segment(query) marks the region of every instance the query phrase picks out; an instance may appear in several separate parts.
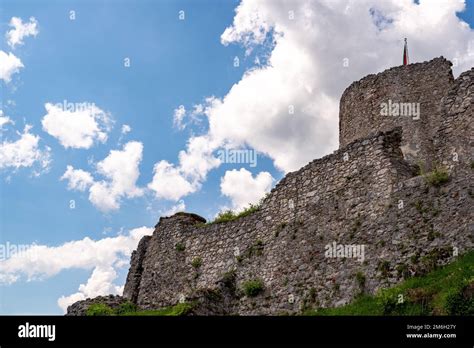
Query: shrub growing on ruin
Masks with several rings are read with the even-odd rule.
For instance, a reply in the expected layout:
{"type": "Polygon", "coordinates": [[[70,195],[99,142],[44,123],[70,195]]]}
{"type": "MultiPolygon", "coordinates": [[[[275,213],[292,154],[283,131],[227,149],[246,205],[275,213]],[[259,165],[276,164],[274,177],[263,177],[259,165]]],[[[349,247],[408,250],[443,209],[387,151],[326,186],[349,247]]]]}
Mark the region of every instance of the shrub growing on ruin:
{"type": "Polygon", "coordinates": [[[361,291],[362,292],[363,292],[365,287],[366,279],[365,274],[360,271],[356,273],[355,277],[361,291]]]}
{"type": "Polygon", "coordinates": [[[176,242],[175,249],[176,251],[181,252],[185,250],[185,245],[182,243],[178,242],[177,244],[176,242]]]}
{"type": "Polygon", "coordinates": [[[224,285],[228,287],[232,287],[234,284],[236,276],[236,271],[235,269],[231,269],[223,274],[222,277],[222,281],[224,285]]]}
{"type": "Polygon", "coordinates": [[[264,284],[262,280],[258,279],[252,279],[254,280],[249,280],[243,283],[242,286],[244,292],[246,296],[250,297],[254,297],[263,292],[264,288],[264,284]]]}
{"type": "Polygon", "coordinates": [[[390,265],[389,261],[385,260],[382,260],[381,262],[380,260],[377,268],[379,272],[380,271],[383,278],[387,278],[389,276],[390,272],[390,265]]]}
{"type": "Polygon", "coordinates": [[[449,174],[445,168],[437,167],[433,170],[433,171],[424,175],[426,181],[429,185],[437,187],[440,186],[445,183],[449,180],[449,174]]]}
{"type": "Polygon", "coordinates": [[[236,217],[235,213],[231,210],[226,210],[228,211],[221,212],[218,214],[214,221],[210,222],[213,223],[221,223],[231,221],[235,219],[236,217]]]}
{"type": "Polygon", "coordinates": [[[243,210],[241,212],[237,213],[231,210],[227,210],[218,214],[214,221],[213,221],[208,224],[222,223],[236,220],[236,219],[247,216],[259,210],[260,208],[260,204],[249,204],[249,206],[243,210]]]}
{"type": "Polygon", "coordinates": [[[197,257],[193,259],[191,263],[192,267],[197,268],[201,267],[202,265],[202,259],[199,257],[197,257]]]}

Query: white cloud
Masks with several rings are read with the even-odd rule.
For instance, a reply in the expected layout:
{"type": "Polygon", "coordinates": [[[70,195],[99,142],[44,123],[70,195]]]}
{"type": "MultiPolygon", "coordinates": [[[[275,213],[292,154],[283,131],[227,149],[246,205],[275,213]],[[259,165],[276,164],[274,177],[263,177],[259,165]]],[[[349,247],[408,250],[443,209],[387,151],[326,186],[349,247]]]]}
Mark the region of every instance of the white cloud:
{"type": "MultiPolygon", "coordinates": [[[[312,159],[328,154],[338,147],[338,105],[341,94],[350,83],[367,75],[401,64],[403,37],[408,37],[411,62],[430,60],[441,55],[456,61],[455,75],[473,66],[474,55],[469,56],[469,42],[474,41],[474,31],[455,14],[465,8],[464,1],[421,1],[417,4],[408,0],[377,1],[367,0],[355,3],[343,1],[288,0],[284,1],[243,0],[237,8],[233,24],[222,33],[221,41],[225,46],[234,43],[244,45],[247,55],[260,44],[270,50],[266,63],[249,69],[223,98],[209,98],[205,112],[209,122],[209,132],[200,138],[205,139],[213,150],[230,142],[235,146],[248,146],[272,158],[276,167],[286,172],[298,169],[312,159]],[[265,42],[271,34],[273,44],[270,48],[265,42]],[[294,12],[294,19],[290,19],[289,10],[294,12]],[[349,67],[344,66],[344,59],[348,59],[349,67]]],[[[196,161],[193,166],[201,166],[196,161]]]]}
{"type": "Polygon", "coordinates": [[[121,134],[125,135],[125,134],[129,133],[132,129],[129,125],[125,124],[123,124],[121,130],[121,134]]]}
{"type": "MultiPolygon", "coordinates": [[[[67,312],[67,308],[72,304],[78,301],[81,301],[86,299],[87,298],[85,294],[81,292],[77,292],[67,296],[61,296],[57,301],[58,306],[60,307],[64,314],[67,312]]],[[[83,286],[83,284],[80,285],[83,286]]]]}
{"type": "Polygon", "coordinates": [[[213,152],[217,147],[217,143],[207,136],[197,136],[189,139],[187,146],[186,151],[180,151],[179,156],[180,169],[184,175],[191,178],[194,183],[202,182],[206,177],[207,173],[212,169],[220,165],[219,159],[213,156],[213,152]]]}
{"type": "Polygon", "coordinates": [[[182,130],[185,128],[185,124],[183,124],[184,116],[185,118],[186,112],[185,107],[182,105],[179,106],[179,107],[174,110],[173,119],[173,125],[180,130],[182,130]]]}
{"type": "Polygon", "coordinates": [[[14,123],[8,116],[4,115],[3,110],[0,110],[0,133],[3,129],[3,126],[7,124],[14,124],[14,123]]]}
{"type": "Polygon", "coordinates": [[[58,301],[59,306],[65,311],[68,305],[77,300],[92,296],[105,295],[109,293],[119,293],[121,287],[113,283],[117,276],[117,270],[127,267],[129,263],[131,252],[136,249],[139,241],[144,235],[149,235],[153,232],[153,228],[145,227],[131,229],[127,235],[119,235],[98,240],[93,240],[88,237],[81,240],[71,241],[58,246],[32,245],[25,253],[18,253],[5,260],[0,260],[0,283],[9,284],[19,281],[24,278],[28,281],[43,280],[52,277],[65,270],[76,269],[93,270],[92,274],[87,283],[79,285],[79,292],[69,296],[63,296],[58,301]]]}
{"type": "Polygon", "coordinates": [[[121,267],[128,264],[130,254],[136,247],[142,236],[152,233],[153,229],[146,227],[141,227],[129,231],[128,235],[118,235],[114,237],[109,237],[98,240],[93,240],[87,237],[81,240],[70,241],[59,246],[33,245],[28,249],[27,253],[16,254],[5,260],[0,261],[0,273],[2,276],[13,275],[19,280],[24,276],[27,281],[38,280],[42,280],[56,275],[60,272],[67,269],[92,269],[98,266],[104,267],[118,265],[121,267]]]}
{"type": "Polygon", "coordinates": [[[20,59],[11,52],[7,54],[6,52],[0,50],[0,77],[5,83],[9,83],[13,74],[18,73],[20,69],[24,67],[24,66],[20,59]]]}
{"type": "Polygon", "coordinates": [[[112,150],[109,155],[102,161],[97,164],[97,168],[98,172],[109,180],[107,181],[96,182],[91,186],[89,198],[93,204],[103,211],[114,210],[120,208],[120,198],[124,196],[130,198],[141,196],[144,191],[136,186],[136,182],[140,174],[139,167],[142,157],[143,147],[142,143],[133,141],[125,144],[123,151],[112,150]]]}
{"type": "Polygon", "coordinates": [[[46,103],[45,107],[47,114],[43,117],[42,122],[43,130],[52,136],[58,139],[62,146],[66,148],[81,148],[88,149],[97,141],[104,143],[107,139],[107,135],[111,128],[112,121],[110,115],[93,104],[89,103],[80,103],[76,105],[83,105],[86,107],[81,107],[68,109],[64,108],[62,104],[56,104],[46,103]]]}
{"type": "Polygon", "coordinates": [[[186,208],[184,201],[180,200],[179,202],[168,209],[162,212],[162,216],[171,216],[177,213],[178,212],[184,212],[186,208]]]}
{"type": "Polygon", "coordinates": [[[30,134],[31,126],[26,124],[23,133],[16,132],[21,137],[15,141],[4,140],[0,145],[0,169],[12,168],[17,169],[21,167],[31,167],[35,165],[39,167],[40,171],[35,173],[38,174],[42,171],[47,171],[51,160],[50,148],[48,147],[41,149],[39,145],[40,137],[31,133],[30,134]]]}
{"type": "Polygon", "coordinates": [[[80,169],[75,169],[69,164],[66,171],[63,175],[60,180],[68,180],[68,189],[73,190],[85,191],[89,187],[94,183],[94,179],[90,173],[80,169]]]}
{"type": "Polygon", "coordinates": [[[86,284],[80,284],[79,291],[68,296],[61,296],[57,301],[58,305],[63,311],[65,314],[68,306],[78,301],[87,299],[111,294],[114,295],[121,295],[123,291],[123,286],[120,286],[113,284],[117,277],[117,273],[114,267],[110,266],[96,266],[86,284]]]}
{"type": "Polygon", "coordinates": [[[112,150],[108,156],[103,160],[97,163],[96,167],[98,173],[106,178],[106,180],[96,181],[89,172],[81,170],[76,170],[72,166],[68,166],[66,171],[60,179],[68,180],[68,189],[84,191],[89,187],[89,200],[101,211],[106,212],[119,209],[123,197],[132,198],[140,196],[144,193],[143,189],[136,186],[136,182],[140,174],[139,165],[142,159],[143,146],[141,142],[132,141],[125,144],[122,151],[112,150]]]}
{"type": "Polygon", "coordinates": [[[226,171],[225,175],[221,178],[220,188],[222,194],[230,198],[232,203],[232,208],[236,210],[241,210],[249,205],[258,203],[260,199],[264,197],[265,193],[269,192],[272,186],[273,179],[270,173],[266,172],[261,172],[253,178],[252,173],[242,167],[240,170],[234,170],[226,171]]]}
{"type": "Polygon", "coordinates": [[[148,184],[148,188],[154,191],[157,198],[160,198],[177,201],[184,196],[195,191],[195,189],[192,184],[188,181],[178,169],[168,162],[163,160],[155,164],[154,169],[154,175],[151,183],[148,184]]]}
{"type": "Polygon", "coordinates": [[[173,126],[179,130],[183,130],[190,125],[197,125],[201,123],[202,117],[205,113],[205,109],[204,104],[199,103],[193,105],[191,110],[187,111],[183,105],[180,106],[174,110],[173,117],[173,126]]]}
{"type": "MultiPolygon", "coordinates": [[[[22,45],[25,37],[38,35],[37,20],[32,16],[28,22],[23,23],[21,18],[16,17],[12,17],[10,21],[9,26],[13,28],[6,33],[7,44],[13,49],[17,45],[22,45]]],[[[13,74],[18,73],[21,68],[24,68],[22,61],[11,52],[8,53],[0,49],[0,78],[6,83],[10,82],[13,74]]]]}
{"type": "Polygon", "coordinates": [[[263,1],[252,1],[254,2],[247,1],[246,3],[242,2],[237,8],[233,26],[227,28],[221,36],[221,42],[225,45],[238,41],[243,43],[247,48],[247,54],[249,54],[252,47],[261,44],[265,41],[267,34],[270,29],[270,25],[266,20],[268,10],[266,6],[262,6],[263,1]],[[238,15],[243,12],[247,15],[238,15]]]}
{"type": "Polygon", "coordinates": [[[198,190],[205,179],[208,172],[213,168],[218,167],[221,161],[212,154],[215,144],[205,136],[198,136],[188,139],[187,150],[179,152],[179,164],[176,166],[166,161],[161,161],[155,164],[154,169],[154,176],[152,182],[148,184],[148,188],[154,191],[157,198],[162,198],[176,201],[185,196],[198,190]]]}
{"type": "Polygon", "coordinates": [[[197,104],[193,105],[193,108],[192,115],[200,115],[204,113],[204,105],[202,104],[197,104]]]}
{"type": "Polygon", "coordinates": [[[30,17],[29,21],[24,23],[21,18],[16,17],[12,17],[10,21],[9,26],[13,28],[6,33],[7,42],[10,47],[15,48],[16,45],[23,45],[23,38],[30,36],[36,36],[38,33],[38,22],[34,17],[30,17]]]}

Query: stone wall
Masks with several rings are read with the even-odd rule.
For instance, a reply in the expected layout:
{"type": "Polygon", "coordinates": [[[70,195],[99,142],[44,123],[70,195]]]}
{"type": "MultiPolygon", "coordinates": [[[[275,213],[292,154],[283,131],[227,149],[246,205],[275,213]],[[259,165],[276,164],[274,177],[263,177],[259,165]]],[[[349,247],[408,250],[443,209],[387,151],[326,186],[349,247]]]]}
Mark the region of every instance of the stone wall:
{"type": "Polygon", "coordinates": [[[190,214],[180,213],[168,218],[161,218],[151,238],[145,243],[140,243],[139,251],[134,253],[124,295],[143,308],[158,308],[197,298],[198,293],[214,293],[222,304],[215,313],[222,314],[268,314],[297,313],[310,306],[337,306],[349,302],[362,290],[355,274],[361,273],[366,280],[362,291],[371,293],[380,288],[396,284],[405,276],[426,272],[436,265],[452,260],[455,249],[460,253],[472,249],[474,229],[472,207],[473,176],[456,177],[440,188],[430,187],[422,176],[414,176],[412,169],[403,159],[399,146],[401,139],[401,130],[397,129],[356,141],[330,155],[312,162],[296,172],[288,174],[272,191],[258,212],[231,222],[204,226],[202,218],[190,214]],[[325,247],[333,243],[364,246],[364,259],[326,257],[325,247]],[[247,297],[242,290],[245,282],[259,278],[263,282],[265,291],[255,297],[247,297]],[[141,273],[139,286],[135,286],[137,273],[141,273]],[[141,250],[147,244],[146,251],[141,250]]]}
{"type": "Polygon", "coordinates": [[[339,132],[340,146],[342,147],[359,138],[365,137],[374,132],[391,129],[397,126],[403,126],[402,151],[406,159],[414,163],[422,162],[429,168],[434,155],[433,140],[442,118],[441,101],[452,87],[454,81],[451,69],[451,63],[442,57],[427,62],[395,67],[375,75],[369,75],[349,86],[343,93],[340,103],[339,132]],[[404,103],[404,109],[410,106],[419,106],[419,120],[413,112],[407,116],[385,116],[381,114],[382,106],[392,105],[394,109],[400,103],[404,103]]]}

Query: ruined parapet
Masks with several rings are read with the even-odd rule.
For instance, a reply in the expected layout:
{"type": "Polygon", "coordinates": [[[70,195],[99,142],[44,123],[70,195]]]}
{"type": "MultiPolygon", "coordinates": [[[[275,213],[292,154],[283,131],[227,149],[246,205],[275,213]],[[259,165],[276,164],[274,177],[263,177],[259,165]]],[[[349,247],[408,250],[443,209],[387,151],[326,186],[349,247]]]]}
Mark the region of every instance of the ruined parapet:
{"type": "Polygon", "coordinates": [[[186,235],[195,230],[197,225],[203,225],[207,220],[196,214],[180,212],[168,217],[161,217],[152,235],[143,245],[141,241],[142,250],[132,258],[130,270],[124,290],[124,295],[143,308],[151,308],[178,303],[180,292],[176,290],[183,289],[189,292],[187,281],[188,277],[182,275],[189,273],[189,266],[192,260],[185,260],[186,250],[189,246],[186,235]],[[127,284],[130,277],[131,284],[127,284]],[[160,294],[159,299],[155,294],[160,294]]]}
{"type": "Polygon", "coordinates": [[[339,135],[340,148],[357,139],[378,131],[385,131],[400,125],[403,129],[403,138],[401,148],[405,158],[415,164],[422,163],[429,167],[434,158],[433,139],[442,119],[441,100],[451,88],[454,80],[451,69],[451,62],[442,57],[426,62],[395,67],[375,75],[369,75],[351,85],[344,91],[340,102],[339,135]]]}
{"type": "Polygon", "coordinates": [[[154,227],[158,227],[158,225],[162,224],[166,224],[172,222],[173,224],[188,225],[193,225],[201,223],[206,223],[206,219],[205,219],[197,214],[191,213],[182,212],[178,212],[171,216],[167,217],[161,217],[158,224],[154,227]]]}
{"type": "Polygon", "coordinates": [[[308,208],[320,202],[325,202],[339,209],[347,209],[352,205],[366,205],[366,211],[375,211],[385,205],[390,194],[399,181],[409,178],[414,175],[413,169],[408,162],[404,161],[400,146],[402,139],[402,128],[398,127],[386,132],[378,132],[364,138],[358,139],[329,155],[311,162],[297,171],[289,174],[279,182],[266,199],[262,209],[279,217],[279,220],[292,221],[305,214],[308,208]],[[370,186],[370,194],[367,196],[367,190],[370,186]]]}

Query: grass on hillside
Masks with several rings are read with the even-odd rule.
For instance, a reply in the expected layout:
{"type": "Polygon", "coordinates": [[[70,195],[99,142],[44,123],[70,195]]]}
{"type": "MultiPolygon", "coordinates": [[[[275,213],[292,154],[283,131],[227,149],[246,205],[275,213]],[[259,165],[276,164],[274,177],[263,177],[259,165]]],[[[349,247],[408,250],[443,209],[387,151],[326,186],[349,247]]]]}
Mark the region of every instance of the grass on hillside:
{"type": "Polygon", "coordinates": [[[411,278],[392,288],[384,289],[373,295],[361,295],[348,305],[335,308],[322,308],[306,311],[303,315],[324,315],[328,316],[349,315],[455,315],[474,315],[474,252],[469,252],[452,263],[433,271],[427,275],[411,278]]]}

